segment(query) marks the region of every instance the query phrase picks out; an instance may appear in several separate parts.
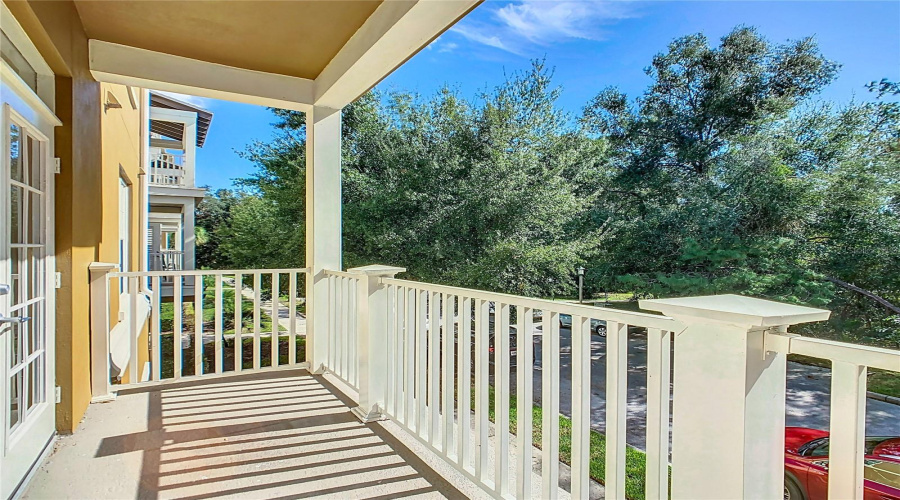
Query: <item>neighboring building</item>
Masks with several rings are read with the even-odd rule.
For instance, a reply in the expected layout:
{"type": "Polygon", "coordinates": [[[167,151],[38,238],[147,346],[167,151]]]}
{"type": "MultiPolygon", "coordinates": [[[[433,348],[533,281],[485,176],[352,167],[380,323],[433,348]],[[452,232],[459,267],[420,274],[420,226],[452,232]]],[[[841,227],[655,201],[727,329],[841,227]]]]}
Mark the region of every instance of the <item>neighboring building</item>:
{"type": "MultiPolygon", "coordinates": [[[[149,180],[148,219],[148,253],[149,271],[178,271],[195,269],[195,208],[204,196],[205,190],[196,186],[196,149],[203,147],[213,115],[208,111],[163,94],[150,92],[148,176],[149,180]]],[[[162,287],[164,297],[172,297],[172,282],[163,282],[162,287]]],[[[185,294],[193,297],[193,282],[186,284],[185,294]]]]}

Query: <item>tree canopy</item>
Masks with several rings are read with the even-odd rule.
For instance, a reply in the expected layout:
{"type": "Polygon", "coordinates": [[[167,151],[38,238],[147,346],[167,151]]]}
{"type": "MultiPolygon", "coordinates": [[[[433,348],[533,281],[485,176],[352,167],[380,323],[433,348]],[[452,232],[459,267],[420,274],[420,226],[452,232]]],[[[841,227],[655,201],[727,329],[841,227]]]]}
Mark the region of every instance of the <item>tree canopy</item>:
{"type": "MultiPolygon", "coordinates": [[[[714,45],[699,33],[676,39],[645,69],[652,82],[642,95],[631,97],[614,88],[601,89],[577,117],[563,112],[557,102],[561,91],[544,61],[469,100],[450,87],[425,97],[400,91],[369,92],[343,111],[343,225],[345,266],[379,263],[405,266],[413,279],[534,296],[572,296],[575,292],[575,269],[587,267],[587,292],[618,291],[645,297],[737,293],[830,308],[836,312],[831,323],[811,332],[895,346],[900,345],[898,315],[888,307],[900,303],[900,108],[897,84],[886,79],[867,86],[877,99],[839,105],[820,100],[819,92],[837,77],[839,65],[823,56],[811,37],[776,45],[748,27],[738,27],[714,45]]],[[[214,193],[201,204],[198,225],[207,229],[209,243],[198,246],[198,263],[211,266],[282,267],[303,265],[305,132],[303,113],[273,109],[280,135],[273,142],[252,144],[244,154],[257,165],[257,172],[238,183],[237,190],[214,193]]]]}

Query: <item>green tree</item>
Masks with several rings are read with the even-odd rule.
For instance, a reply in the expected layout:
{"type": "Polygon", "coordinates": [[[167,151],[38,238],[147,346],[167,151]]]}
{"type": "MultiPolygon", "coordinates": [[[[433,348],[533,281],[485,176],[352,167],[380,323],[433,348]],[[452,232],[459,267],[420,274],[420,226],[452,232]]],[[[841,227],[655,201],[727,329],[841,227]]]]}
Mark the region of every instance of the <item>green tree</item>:
{"type": "Polygon", "coordinates": [[[233,262],[228,255],[221,247],[223,239],[223,229],[231,225],[231,210],[236,201],[234,194],[231,190],[223,189],[212,192],[207,186],[205,198],[197,205],[195,213],[195,224],[196,240],[195,255],[198,268],[219,269],[228,269],[233,267],[233,262]]]}

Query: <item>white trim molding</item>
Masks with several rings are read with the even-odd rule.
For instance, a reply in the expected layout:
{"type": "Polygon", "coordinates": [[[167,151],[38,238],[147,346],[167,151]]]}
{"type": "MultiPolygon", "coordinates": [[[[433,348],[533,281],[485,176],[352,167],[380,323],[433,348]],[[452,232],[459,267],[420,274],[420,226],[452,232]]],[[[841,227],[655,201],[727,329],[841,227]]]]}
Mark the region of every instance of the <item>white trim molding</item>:
{"type": "Polygon", "coordinates": [[[386,1],[380,5],[324,69],[315,81],[315,104],[322,108],[341,109],[374,86],[479,4],[482,0],[419,0],[411,2],[386,1]]]}
{"type": "Polygon", "coordinates": [[[306,111],[313,102],[314,84],[312,80],[244,69],[97,40],[89,40],[91,74],[97,80],[192,95],[302,111],[306,111]]]}

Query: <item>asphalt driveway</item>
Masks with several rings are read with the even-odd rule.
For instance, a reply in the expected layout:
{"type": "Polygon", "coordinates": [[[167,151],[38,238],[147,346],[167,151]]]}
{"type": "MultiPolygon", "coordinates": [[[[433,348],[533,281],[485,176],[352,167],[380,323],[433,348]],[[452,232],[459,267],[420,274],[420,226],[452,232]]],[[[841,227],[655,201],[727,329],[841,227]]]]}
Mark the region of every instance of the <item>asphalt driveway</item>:
{"type": "MultiPolygon", "coordinates": [[[[801,426],[827,430],[829,419],[831,370],[789,362],[787,377],[786,422],[788,426],[801,426]]],[[[628,374],[627,443],[642,450],[645,446],[646,398],[646,338],[642,335],[630,335],[628,350],[628,374]]],[[[605,357],[606,343],[603,337],[591,336],[591,422],[594,430],[605,432],[605,402],[606,370],[605,357]]],[[[900,406],[867,398],[867,435],[900,435],[900,406]]],[[[560,329],[560,409],[563,414],[571,416],[571,333],[569,329],[560,329]]],[[[534,400],[539,404],[541,400],[541,353],[540,336],[535,335],[534,400]]],[[[510,378],[515,385],[515,376],[510,378]]]]}

